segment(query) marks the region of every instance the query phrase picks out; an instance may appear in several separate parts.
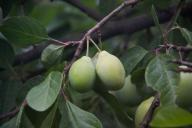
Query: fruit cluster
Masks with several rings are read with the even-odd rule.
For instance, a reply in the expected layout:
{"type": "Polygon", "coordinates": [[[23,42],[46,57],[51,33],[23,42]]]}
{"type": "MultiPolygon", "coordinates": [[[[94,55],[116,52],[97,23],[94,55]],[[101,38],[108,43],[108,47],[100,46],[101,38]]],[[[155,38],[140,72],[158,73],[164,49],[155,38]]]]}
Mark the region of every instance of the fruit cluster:
{"type": "Polygon", "coordinates": [[[120,60],[115,56],[105,51],[100,51],[93,60],[89,57],[88,56],[84,56],[79,59],[73,63],[69,71],[69,78],[70,84],[72,87],[74,89],[79,92],[86,92],[92,89],[93,87],[96,88],[100,86],[101,88],[101,85],[103,89],[110,90],[118,90],[122,88],[124,84],[125,80],[125,70],[120,60]]]}

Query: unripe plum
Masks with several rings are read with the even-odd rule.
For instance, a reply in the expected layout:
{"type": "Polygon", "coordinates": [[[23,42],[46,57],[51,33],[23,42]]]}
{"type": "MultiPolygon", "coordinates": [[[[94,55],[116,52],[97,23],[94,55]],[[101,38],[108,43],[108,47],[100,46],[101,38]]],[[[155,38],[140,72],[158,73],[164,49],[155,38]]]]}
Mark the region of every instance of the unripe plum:
{"type": "Polygon", "coordinates": [[[180,80],[177,90],[177,98],[176,102],[177,102],[179,106],[186,107],[192,107],[192,97],[191,99],[192,95],[192,73],[187,73],[181,72],[180,75],[180,80]]]}
{"type": "Polygon", "coordinates": [[[150,97],[150,98],[142,102],[138,107],[136,111],[135,118],[135,124],[136,128],[140,128],[140,124],[143,120],[151,105],[154,99],[154,97],[150,97]]]}
{"type": "Polygon", "coordinates": [[[126,77],[124,87],[119,90],[114,92],[114,94],[118,100],[119,101],[124,104],[129,106],[133,106],[137,105],[140,101],[141,98],[138,93],[136,87],[131,81],[131,77],[130,75],[126,77]]]}
{"type": "Polygon", "coordinates": [[[91,58],[86,56],[84,56],[82,57],[73,63],[69,71],[69,78],[70,84],[72,87],[74,89],[79,92],[86,92],[90,90],[93,86],[95,81],[96,75],[94,64],[92,62],[91,58]]]}
{"type": "Polygon", "coordinates": [[[118,90],[123,87],[125,80],[125,70],[120,60],[115,56],[105,51],[101,51],[98,55],[98,58],[96,62],[96,71],[97,75],[99,78],[104,87],[108,90],[118,90]]]}

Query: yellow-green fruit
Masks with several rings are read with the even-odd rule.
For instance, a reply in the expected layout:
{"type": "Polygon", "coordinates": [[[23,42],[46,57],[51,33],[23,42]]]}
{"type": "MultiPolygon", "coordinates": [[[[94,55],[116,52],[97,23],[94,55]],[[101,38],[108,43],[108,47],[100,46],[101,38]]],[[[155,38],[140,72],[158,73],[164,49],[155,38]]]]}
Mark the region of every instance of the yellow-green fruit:
{"type": "Polygon", "coordinates": [[[71,67],[69,71],[69,78],[70,84],[76,91],[81,92],[85,92],[89,91],[93,87],[95,80],[96,75],[95,68],[90,57],[84,56],[83,57],[74,62],[71,67]]]}
{"type": "Polygon", "coordinates": [[[117,90],[123,87],[125,80],[125,71],[123,66],[120,60],[115,56],[105,51],[101,51],[98,56],[98,58],[96,62],[96,72],[101,82],[104,86],[106,89],[111,90],[117,90]]]}
{"type": "Polygon", "coordinates": [[[115,95],[118,100],[119,101],[124,104],[129,106],[133,106],[137,105],[140,101],[140,97],[137,91],[136,87],[131,81],[131,77],[130,75],[126,77],[124,87],[119,90],[114,92],[115,95]]]}
{"type": "Polygon", "coordinates": [[[136,111],[135,118],[135,124],[136,128],[140,128],[140,124],[143,120],[151,105],[154,99],[154,97],[150,97],[150,98],[142,102],[138,107],[136,111]]]}
{"type": "Polygon", "coordinates": [[[177,90],[177,100],[176,100],[179,106],[186,107],[192,107],[192,73],[185,73],[181,72],[180,75],[180,80],[177,90]]]}

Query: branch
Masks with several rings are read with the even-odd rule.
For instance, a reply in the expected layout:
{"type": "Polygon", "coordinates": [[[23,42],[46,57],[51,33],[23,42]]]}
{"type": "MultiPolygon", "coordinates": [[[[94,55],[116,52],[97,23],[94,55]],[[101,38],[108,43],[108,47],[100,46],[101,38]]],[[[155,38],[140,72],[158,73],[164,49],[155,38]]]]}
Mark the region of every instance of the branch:
{"type": "Polygon", "coordinates": [[[166,28],[166,29],[163,34],[164,42],[165,46],[168,42],[168,35],[173,25],[175,25],[176,22],[178,17],[179,16],[182,9],[185,4],[185,0],[180,0],[174,12],[173,16],[171,20],[168,24],[166,28]]]}
{"type": "Polygon", "coordinates": [[[62,0],[68,3],[77,8],[84,13],[95,20],[98,21],[103,18],[102,17],[97,11],[96,11],[83,5],[79,0],[62,0]]]}
{"type": "Polygon", "coordinates": [[[155,110],[160,104],[160,94],[158,91],[157,94],[156,94],[152,103],[150,107],[143,120],[140,125],[141,127],[142,128],[149,128],[149,124],[152,119],[153,114],[155,110]]]}
{"type": "Polygon", "coordinates": [[[192,67],[192,63],[191,63],[187,61],[179,60],[176,60],[172,61],[172,62],[177,64],[186,66],[191,67],[192,67]]]}
{"type": "Polygon", "coordinates": [[[161,45],[162,48],[170,49],[174,49],[180,52],[192,52],[192,48],[191,47],[179,46],[172,44],[167,44],[165,45],[161,45]]]}
{"type": "MultiPolygon", "coordinates": [[[[154,26],[154,22],[153,20],[150,16],[146,15],[139,15],[141,16],[137,16],[131,19],[126,19],[118,21],[113,22],[109,22],[111,23],[105,25],[105,27],[100,28],[102,41],[118,35],[125,34],[132,34],[138,31],[154,26]]],[[[28,63],[40,57],[42,50],[49,44],[41,44],[30,50],[29,51],[21,53],[22,54],[17,55],[15,61],[13,65],[18,65],[28,63]]],[[[166,11],[159,12],[158,14],[158,18],[160,22],[160,23],[164,23],[170,20],[173,15],[175,8],[173,7],[171,8],[170,8],[166,11]],[[168,13],[168,12],[172,12],[172,13],[168,13]]],[[[191,13],[192,9],[192,4],[187,3],[189,4],[185,5],[181,12],[181,14],[182,16],[191,17],[190,11],[191,13]]],[[[92,39],[95,40],[99,37],[96,34],[92,36],[92,39]]],[[[71,55],[72,54],[68,55],[71,56],[71,55]]]]}
{"type": "Polygon", "coordinates": [[[192,73],[192,68],[186,67],[188,68],[183,68],[179,67],[178,70],[180,72],[192,73]]]}
{"type": "Polygon", "coordinates": [[[165,34],[168,34],[166,33],[170,30],[168,29],[172,29],[170,28],[175,24],[177,19],[180,14],[181,11],[185,4],[185,0],[180,0],[180,1],[177,6],[172,19],[170,22],[167,26],[167,30],[165,34]]]}
{"type": "Polygon", "coordinates": [[[128,6],[133,6],[139,1],[135,0],[127,0],[124,2],[114,10],[106,16],[99,22],[86,33],[80,41],[79,42],[78,40],[79,44],[76,50],[73,58],[71,62],[65,67],[64,72],[66,74],[67,74],[70,67],[75,60],[79,57],[81,52],[83,48],[84,42],[86,42],[87,39],[99,29],[105,24],[114,16],[117,14],[123,9],[128,6]]]}
{"type": "MultiPolygon", "coordinates": [[[[19,111],[20,109],[20,107],[16,107],[14,110],[4,114],[0,115],[0,121],[5,119],[8,118],[14,117],[19,111]]],[[[22,104],[22,106],[26,107],[27,105],[27,103],[25,99],[22,104]]]]}

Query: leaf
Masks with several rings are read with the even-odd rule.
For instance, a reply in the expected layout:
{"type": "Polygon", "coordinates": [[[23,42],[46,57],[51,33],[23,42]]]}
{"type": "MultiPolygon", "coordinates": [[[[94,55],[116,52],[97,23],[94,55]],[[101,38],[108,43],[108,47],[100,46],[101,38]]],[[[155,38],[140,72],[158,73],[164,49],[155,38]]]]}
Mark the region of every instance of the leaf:
{"type": "Polygon", "coordinates": [[[32,17],[36,19],[40,22],[45,26],[48,26],[54,19],[58,14],[63,12],[64,6],[65,5],[61,2],[52,2],[50,3],[46,2],[45,4],[45,2],[41,4],[37,4],[33,9],[30,15],[32,17]]]}
{"type": "Polygon", "coordinates": [[[43,82],[44,78],[45,77],[40,76],[36,76],[26,81],[22,87],[23,88],[20,88],[19,92],[20,92],[17,96],[16,98],[17,104],[22,104],[22,103],[26,97],[26,96],[30,89],[34,87],[36,85],[40,84],[42,80],[43,82]]]}
{"type": "Polygon", "coordinates": [[[145,74],[145,79],[148,87],[149,86],[153,88],[153,89],[158,91],[161,92],[161,100],[163,104],[172,103],[174,103],[176,98],[175,93],[175,89],[179,81],[179,74],[180,73],[176,72],[176,65],[172,63],[170,63],[171,58],[169,56],[163,55],[158,55],[153,59],[151,60],[146,69],[145,74]]]}
{"type": "Polygon", "coordinates": [[[1,82],[0,80],[0,114],[6,113],[10,111],[10,110],[16,106],[16,97],[18,94],[22,84],[20,81],[15,80],[12,80],[8,81],[3,81],[1,82]]]}
{"type": "Polygon", "coordinates": [[[119,102],[116,98],[116,97],[109,93],[109,92],[99,89],[97,90],[95,90],[112,108],[116,115],[119,121],[126,126],[130,126],[132,122],[132,118],[130,117],[129,116],[124,109],[124,108],[119,102]]]}
{"type": "Polygon", "coordinates": [[[133,70],[137,65],[144,57],[147,53],[147,51],[141,47],[137,46],[137,47],[130,48],[127,52],[127,53],[124,54],[121,60],[122,60],[122,61],[127,72],[127,74],[131,73],[133,70]]]}
{"type": "Polygon", "coordinates": [[[1,126],[0,127],[1,128],[16,128],[16,119],[18,118],[14,117],[13,118],[6,122],[1,126]]]}
{"type": "Polygon", "coordinates": [[[56,116],[57,112],[56,114],[58,106],[58,101],[56,101],[56,102],[53,107],[52,107],[50,111],[45,118],[42,123],[40,127],[41,128],[54,128],[54,123],[58,123],[58,122],[54,120],[56,120],[56,116]]]}
{"type": "Polygon", "coordinates": [[[11,65],[14,60],[15,55],[13,47],[6,41],[4,39],[0,39],[0,67],[4,68],[8,68],[9,66],[10,65],[11,65]]]}
{"type": "Polygon", "coordinates": [[[70,102],[68,101],[66,101],[66,107],[68,115],[68,116],[70,123],[70,128],[102,128],[102,124],[101,123],[94,115],[79,108],[70,102]]]}
{"type": "Polygon", "coordinates": [[[156,26],[157,26],[159,30],[163,35],[163,31],[160,25],[159,20],[157,15],[156,10],[154,6],[154,4],[153,6],[152,4],[151,11],[153,18],[154,21],[156,26]]]}
{"type": "Polygon", "coordinates": [[[62,55],[64,48],[63,46],[55,45],[52,44],[48,46],[43,50],[41,57],[42,62],[46,65],[50,66],[58,62],[62,59],[62,55]]]}
{"type": "Polygon", "coordinates": [[[3,12],[3,16],[4,18],[7,14],[8,16],[8,14],[16,0],[1,0],[0,2],[0,6],[3,12]]]}
{"type": "Polygon", "coordinates": [[[189,44],[192,44],[192,32],[184,28],[179,28],[180,31],[182,35],[189,44]]]}
{"type": "Polygon", "coordinates": [[[2,27],[1,25],[0,30],[5,37],[11,42],[13,43],[20,44],[28,45],[37,43],[44,40],[47,40],[48,36],[46,31],[44,27],[36,20],[32,18],[24,16],[19,16],[17,17],[13,17],[9,18],[3,22],[2,27]]]}
{"type": "Polygon", "coordinates": [[[152,120],[150,124],[150,126],[155,127],[163,127],[161,128],[168,127],[180,127],[185,126],[192,125],[192,114],[189,112],[183,109],[176,106],[172,106],[168,105],[170,106],[163,106],[157,109],[156,113],[154,115],[152,120]]]}
{"type": "Polygon", "coordinates": [[[60,91],[62,83],[63,77],[62,73],[53,71],[54,72],[51,72],[45,80],[37,86],[33,87],[29,92],[27,95],[27,99],[26,97],[29,106],[37,111],[44,111],[48,109],[55,101],[60,91]]]}
{"type": "Polygon", "coordinates": [[[19,128],[20,128],[22,116],[24,108],[24,105],[21,105],[19,112],[17,116],[16,123],[16,127],[19,128]]]}

